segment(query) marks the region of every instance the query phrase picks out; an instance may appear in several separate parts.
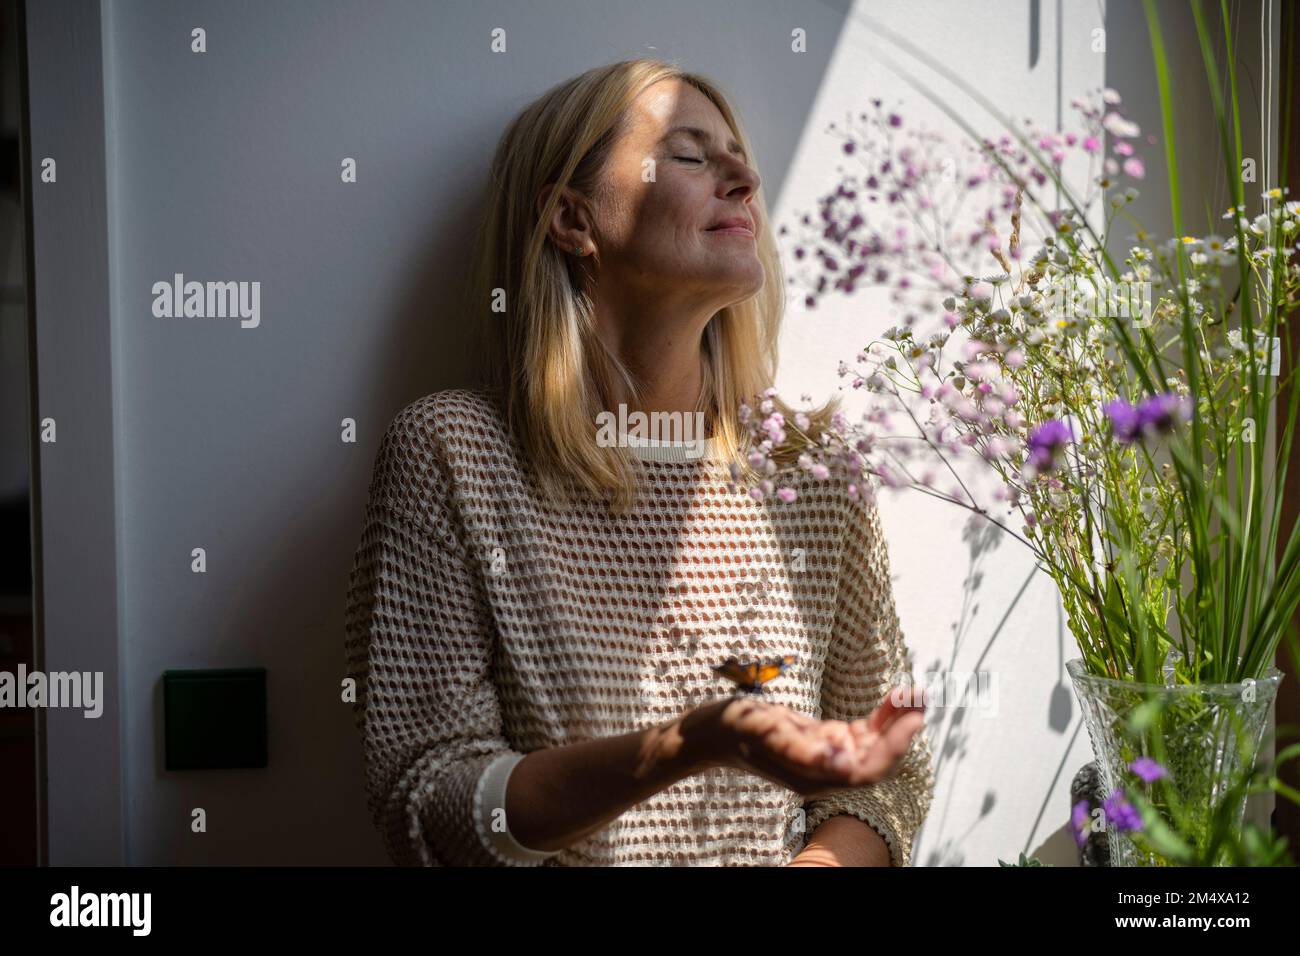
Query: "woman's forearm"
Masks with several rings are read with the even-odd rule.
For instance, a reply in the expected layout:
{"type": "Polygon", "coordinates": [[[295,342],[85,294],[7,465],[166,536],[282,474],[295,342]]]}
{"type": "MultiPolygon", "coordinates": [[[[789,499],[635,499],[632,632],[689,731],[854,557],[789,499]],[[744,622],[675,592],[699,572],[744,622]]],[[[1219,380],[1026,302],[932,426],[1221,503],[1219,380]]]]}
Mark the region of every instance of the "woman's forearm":
{"type": "Polygon", "coordinates": [[[530,849],[549,851],[565,848],[605,825],[631,807],[684,778],[716,764],[724,733],[717,717],[727,700],[701,706],[665,724],[621,735],[594,739],[529,753],[512,769],[505,798],[506,825],[514,839],[530,849]]]}
{"type": "Polygon", "coordinates": [[[841,814],[826,819],[813,833],[805,846],[788,865],[793,866],[892,866],[892,860],[888,845],[874,829],[855,817],[841,814]]]}

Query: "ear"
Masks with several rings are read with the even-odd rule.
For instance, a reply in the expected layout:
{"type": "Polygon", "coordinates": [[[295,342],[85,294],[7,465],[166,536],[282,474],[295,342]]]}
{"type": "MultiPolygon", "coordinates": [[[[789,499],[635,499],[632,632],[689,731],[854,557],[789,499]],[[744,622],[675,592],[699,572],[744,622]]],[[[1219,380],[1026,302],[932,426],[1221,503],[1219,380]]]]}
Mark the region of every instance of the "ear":
{"type": "MultiPolygon", "coordinates": [[[[592,242],[591,216],[585,198],[576,190],[571,187],[564,187],[558,196],[547,223],[547,234],[562,249],[569,251],[580,246],[590,247],[592,242]]],[[[556,188],[555,183],[547,183],[538,194],[537,211],[539,218],[551,194],[556,188]]]]}

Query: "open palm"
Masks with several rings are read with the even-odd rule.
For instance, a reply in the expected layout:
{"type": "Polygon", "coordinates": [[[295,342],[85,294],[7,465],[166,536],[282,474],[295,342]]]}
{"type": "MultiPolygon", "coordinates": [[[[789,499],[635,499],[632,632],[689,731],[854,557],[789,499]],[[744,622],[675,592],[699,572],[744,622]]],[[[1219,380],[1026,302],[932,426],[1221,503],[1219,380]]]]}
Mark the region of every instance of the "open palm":
{"type": "Polygon", "coordinates": [[[924,703],[898,704],[891,689],[870,716],[856,721],[818,720],[781,705],[749,697],[736,697],[724,710],[721,717],[734,743],[723,764],[743,769],[790,788],[805,797],[814,797],[833,789],[863,786],[886,779],[924,725],[924,703]]]}

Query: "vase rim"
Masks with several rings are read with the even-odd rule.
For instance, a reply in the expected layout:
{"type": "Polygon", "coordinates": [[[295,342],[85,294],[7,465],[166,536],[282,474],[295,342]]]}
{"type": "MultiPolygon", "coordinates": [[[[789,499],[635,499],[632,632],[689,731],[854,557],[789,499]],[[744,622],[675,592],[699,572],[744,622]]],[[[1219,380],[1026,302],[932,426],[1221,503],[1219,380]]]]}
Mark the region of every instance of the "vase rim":
{"type": "MultiPolygon", "coordinates": [[[[1127,688],[1148,687],[1171,692],[1195,692],[1200,693],[1214,692],[1237,693],[1245,682],[1222,682],[1167,685],[1097,676],[1087,671],[1083,658],[1074,658],[1067,661],[1065,666],[1072,679],[1080,679],[1107,685],[1127,688]]],[[[1265,682],[1278,683],[1285,674],[1275,664],[1271,664],[1262,678],[1248,678],[1259,683],[1265,682]]]]}

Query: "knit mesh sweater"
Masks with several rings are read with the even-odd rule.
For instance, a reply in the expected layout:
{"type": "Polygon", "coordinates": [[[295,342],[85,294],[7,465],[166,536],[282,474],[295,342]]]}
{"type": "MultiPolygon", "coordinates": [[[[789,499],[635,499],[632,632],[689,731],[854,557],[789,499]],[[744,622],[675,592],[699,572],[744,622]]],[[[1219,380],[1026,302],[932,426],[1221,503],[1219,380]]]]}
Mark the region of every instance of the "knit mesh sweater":
{"type": "Polygon", "coordinates": [[[929,809],[934,787],[931,751],[924,728],[888,779],[811,799],[745,771],[720,766],[683,778],[561,851],[539,852],[520,845],[500,822],[509,770],[530,751],[658,725],[736,689],[711,669],[730,655],[745,659],[795,655],[795,664],[766,686],[763,697],[814,717],[848,720],[866,717],[911,667],[893,602],[888,556],[872,494],[851,498],[841,483],[799,476],[797,501],[761,503],[706,474],[701,462],[670,446],[633,448],[644,469],[638,503],[621,517],[582,493],[568,510],[547,503],[491,392],[454,388],[429,395],[401,409],[380,440],[348,593],[345,642],[349,676],[357,681],[354,715],[362,738],[369,810],[394,862],[406,865],[786,865],[821,822],[836,814],[853,815],[882,834],[896,866],[910,865],[913,840],[929,809]]]}

